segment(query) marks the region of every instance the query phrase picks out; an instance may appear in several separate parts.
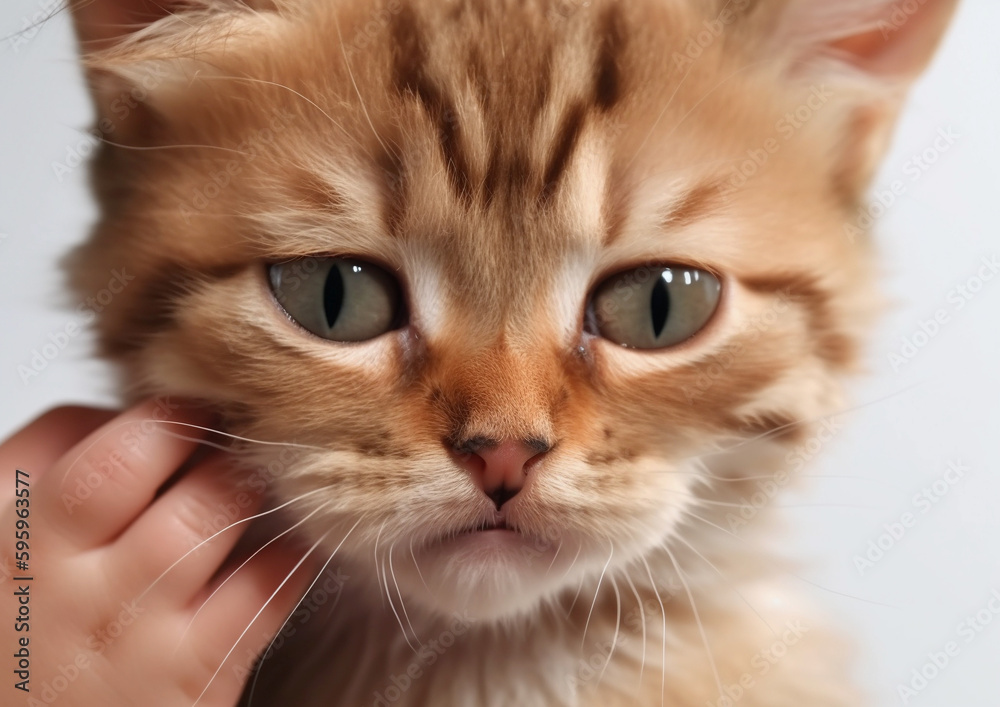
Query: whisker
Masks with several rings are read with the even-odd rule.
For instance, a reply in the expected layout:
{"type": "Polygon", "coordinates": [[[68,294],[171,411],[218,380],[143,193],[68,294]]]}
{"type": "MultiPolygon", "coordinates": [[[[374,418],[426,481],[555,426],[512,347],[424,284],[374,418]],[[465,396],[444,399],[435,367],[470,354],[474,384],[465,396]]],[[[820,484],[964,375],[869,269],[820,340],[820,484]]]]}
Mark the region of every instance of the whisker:
{"type": "Polygon", "coordinates": [[[578,560],[582,551],[582,541],[578,541],[578,548],[573,560],[571,562],[561,579],[561,581],[566,579],[578,560]]]}
{"type": "Polygon", "coordinates": [[[387,155],[395,155],[395,152],[389,148],[379,135],[372,121],[356,81],[346,50],[346,45],[343,41],[339,19],[336,19],[335,24],[338,36],[338,40],[347,70],[364,115],[374,136],[387,155]]]}
{"type": "Polygon", "coordinates": [[[563,545],[563,541],[561,538],[559,544],[547,569],[545,575],[548,576],[558,557],[563,545]]]}
{"type": "MultiPolygon", "coordinates": [[[[380,589],[382,588],[382,578],[379,569],[378,547],[381,534],[387,521],[384,520],[379,529],[376,536],[373,553],[376,576],[378,580],[380,589]]],[[[388,586],[385,584],[386,596],[388,596],[388,586]]],[[[382,603],[383,611],[385,607],[385,601],[383,598],[382,603]]]]}
{"type": "MultiPolygon", "coordinates": [[[[272,648],[281,630],[296,611],[300,602],[311,592],[316,583],[324,573],[342,546],[365,517],[363,514],[348,531],[324,563],[314,579],[303,593],[300,599],[286,617],[281,626],[261,655],[260,661],[258,662],[248,696],[247,707],[251,707],[256,684],[264,662],[268,653],[272,648]]],[[[329,612],[333,612],[339,602],[343,593],[341,590],[329,612]]]]}
{"type": "Polygon", "coordinates": [[[168,420],[160,420],[161,424],[175,425],[197,429],[227,437],[238,441],[247,442],[259,445],[295,448],[319,451],[329,451],[324,447],[316,445],[310,445],[291,442],[279,442],[255,439],[237,435],[220,430],[184,422],[168,420]]]}
{"type": "Polygon", "coordinates": [[[667,546],[662,547],[666,552],[672,563],[684,588],[690,602],[695,620],[704,645],[717,686],[720,695],[724,694],[722,683],[715,661],[708,642],[707,635],[693,596],[688,583],[682,571],[673,554],[667,546]]]}
{"type": "MultiPolygon", "coordinates": [[[[921,383],[913,383],[889,394],[861,404],[835,412],[811,418],[806,418],[791,421],[767,431],[739,441],[731,446],[714,449],[708,455],[724,454],[739,448],[781,433],[795,426],[813,424],[843,416],[889,400],[904,394],[921,385],[921,383]]],[[[707,455],[696,455],[687,459],[700,458],[707,455]]]]}
{"type": "Polygon", "coordinates": [[[389,566],[389,570],[393,580],[403,613],[415,641],[422,646],[423,642],[418,637],[412,624],[405,606],[405,602],[400,590],[393,567],[393,560],[392,556],[394,545],[393,543],[388,552],[389,566]]]}
{"type": "Polygon", "coordinates": [[[216,532],[190,549],[173,563],[156,578],[134,601],[140,601],[172,570],[185,559],[205,544],[227,531],[237,526],[257,519],[276,512],[292,504],[325,490],[320,488],[302,494],[269,510],[253,515],[235,522],[216,532]]]}
{"type": "Polygon", "coordinates": [[[181,149],[212,149],[248,157],[250,154],[239,150],[216,145],[200,144],[173,144],[163,145],[141,146],[131,145],[115,142],[106,138],[95,136],[95,139],[100,142],[117,148],[135,151],[147,151],[181,149]]]}
{"type": "MultiPolygon", "coordinates": [[[[779,568],[780,572],[823,591],[842,597],[881,607],[892,608],[897,608],[893,605],[875,601],[840,592],[820,585],[785,569],[779,568]]],[[[686,512],[689,517],[700,521],[746,544],[750,544],[746,539],[721,526],[698,515],[683,507],[677,506],[681,510],[686,512]]]]}
{"type": "MultiPolygon", "coordinates": [[[[715,84],[711,89],[704,93],[701,97],[681,118],[663,140],[669,140],[679,128],[704,101],[710,95],[718,89],[741,73],[751,68],[763,65],[768,63],[768,59],[748,63],[733,72],[715,84]]],[[[727,5],[733,0],[728,0],[727,5]]]]}
{"type": "MultiPolygon", "coordinates": [[[[257,440],[228,433],[223,431],[179,421],[165,420],[158,420],[154,418],[146,418],[139,420],[121,421],[108,428],[81,451],[68,466],[60,482],[62,485],[70,472],[85,454],[109,435],[125,427],[148,422],[192,428],[209,432],[241,441],[270,446],[289,447],[326,451],[323,447],[293,443],[286,443],[257,440]]],[[[164,434],[183,441],[189,441],[216,446],[208,441],[201,438],[195,438],[164,431],[164,434]]],[[[223,451],[233,451],[225,447],[223,451]]]]}
{"type": "Polygon", "coordinates": [[[265,602],[242,632],[225,656],[192,706],[195,707],[208,690],[240,642],[249,631],[253,624],[261,615],[278,593],[320,544],[326,539],[330,531],[326,532],[320,539],[315,542],[296,564],[265,602]]]}
{"type": "Polygon", "coordinates": [[[636,599],[640,611],[642,651],[640,669],[637,681],[637,692],[641,687],[646,657],[646,643],[647,639],[646,634],[646,619],[644,609],[644,603],[638,592],[636,587],[627,569],[625,573],[625,578],[632,592],[636,599]]]}
{"type": "Polygon", "coordinates": [[[329,503],[320,506],[297,522],[268,541],[247,558],[226,577],[212,592],[199,607],[193,615],[187,626],[181,636],[180,641],[186,636],[198,616],[211,600],[228,582],[232,578],[255,557],[269,546],[305,523],[313,516],[328,507],[329,503]]]}
{"type": "Polygon", "coordinates": [[[199,80],[218,79],[237,81],[242,81],[273,86],[288,91],[301,99],[318,111],[334,125],[341,130],[345,137],[353,141],[358,147],[362,147],[361,143],[357,141],[343,125],[329,114],[323,108],[303,94],[288,86],[280,83],[252,77],[218,76],[199,75],[199,80]]]}
{"type": "MultiPolygon", "coordinates": [[[[398,623],[406,643],[415,654],[419,654],[419,650],[412,643],[400,616],[392,600],[388,584],[388,577],[385,568],[385,562],[383,558],[382,563],[382,573],[385,584],[386,593],[390,607],[398,623]]],[[[402,602],[402,597],[399,598],[402,602]]]]}
{"type": "Polygon", "coordinates": [[[598,677],[597,684],[599,685],[609,665],[618,641],[620,628],[621,616],[621,595],[615,578],[612,574],[610,578],[616,601],[616,620],[615,629],[611,646],[606,660],[598,677]]]}
{"type": "Polygon", "coordinates": [[[417,562],[413,548],[413,537],[411,534],[409,545],[410,555],[419,578],[424,586],[429,593],[431,590],[424,578],[417,562]]]}
{"type": "Polygon", "coordinates": [[[690,543],[678,532],[671,536],[681,542],[708,565],[712,569],[724,580],[731,585],[730,587],[771,632],[776,637],[777,633],[774,629],[764,618],[755,607],[753,607],[743,594],[732,584],[718,568],[690,543]]]}
{"type": "Polygon", "coordinates": [[[587,633],[594,609],[596,605],[603,580],[609,566],[612,560],[614,552],[614,545],[610,540],[611,551],[608,559],[604,566],[595,590],[594,598],[591,605],[585,625],[581,641],[581,648],[585,647],[585,642],[587,633]]]}
{"type": "Polygon", "coordinates": [[[665,707],[666,660],[667,621],[666,618],[665,606],[648,562],[644,555],[641,559],[649,577],[650,583],[658,602],[661,611],[662,627],[661,670],[661,707],[665,707]]]}

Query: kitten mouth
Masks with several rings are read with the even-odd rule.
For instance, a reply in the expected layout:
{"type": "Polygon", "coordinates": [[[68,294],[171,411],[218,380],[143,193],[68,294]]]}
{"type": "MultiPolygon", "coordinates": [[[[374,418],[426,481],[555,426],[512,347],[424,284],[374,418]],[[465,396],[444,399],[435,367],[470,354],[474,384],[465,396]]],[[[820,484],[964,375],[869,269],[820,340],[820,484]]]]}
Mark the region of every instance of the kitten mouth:
{"type": "Polygon", "coordinates": [[[508,530],[513,531],[514,529],[508,526],[505,520],[501,520],[496,522],[490,522],[476,527],[471,530],[471,532],[484,532],[494,530],[508,530]]]}
{"type": "Polygon", "coordinates": [[[499,531],[518,532],[516,528],[509,524],[505,518],[499,517],[483,521],[467,528],[459,533],[459,535],[473,535],[479,533],[494,531],[499,531]]]}

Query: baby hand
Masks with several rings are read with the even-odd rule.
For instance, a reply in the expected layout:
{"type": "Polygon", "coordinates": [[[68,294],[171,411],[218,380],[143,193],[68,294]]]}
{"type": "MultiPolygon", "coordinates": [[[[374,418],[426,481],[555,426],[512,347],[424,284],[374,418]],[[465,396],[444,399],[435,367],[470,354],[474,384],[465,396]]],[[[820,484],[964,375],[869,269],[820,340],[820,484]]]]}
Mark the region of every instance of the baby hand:
{"type": "Polygon", "coordinates": [[[237,702],[256,655],[262,652],[292,609],[309,578],[296,569],[303,554],[274,542],[234,574],[220,568],[249,522],[214,535],[219,530],[253,515],[261,500],[239,490],[222,454],[207,458],[171,478],[198,447],[201,431],[177,423],[207,425],[207,416],[166,400],[145,402],[122,414],[78,406],[49,411],[0,446],[0,650],[6,657],[0,703],[8,705],[122,706],[232,707],[237,702]]]}

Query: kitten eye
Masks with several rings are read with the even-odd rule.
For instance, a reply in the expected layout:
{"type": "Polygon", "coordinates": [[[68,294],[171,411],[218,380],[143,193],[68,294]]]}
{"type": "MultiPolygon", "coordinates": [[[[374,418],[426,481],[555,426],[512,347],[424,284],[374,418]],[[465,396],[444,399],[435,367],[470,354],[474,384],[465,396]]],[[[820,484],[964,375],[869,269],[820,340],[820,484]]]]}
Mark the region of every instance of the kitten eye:
{"type": "Polygon", "coordinates": [[[705,326],[716,309],[720,296],[721,286],[719,280],[708,271],[687,267],[642,267],[617,274],[604,281],[596,290],[592,300],[592,325],[598,334],[620,345],[640,349],[653,349],[667,347],[688,339],[705,326]]]}
{"type": "Polygon", "coordinates": [[[289,316],[309,331],[325,339],[346,342],[361,341],[374,338],[400,325],[402,301],[399,285],[395,279],[380,267],[356,259],[314,257],[269,265],[269,279],[276,298],[289,316]]]}

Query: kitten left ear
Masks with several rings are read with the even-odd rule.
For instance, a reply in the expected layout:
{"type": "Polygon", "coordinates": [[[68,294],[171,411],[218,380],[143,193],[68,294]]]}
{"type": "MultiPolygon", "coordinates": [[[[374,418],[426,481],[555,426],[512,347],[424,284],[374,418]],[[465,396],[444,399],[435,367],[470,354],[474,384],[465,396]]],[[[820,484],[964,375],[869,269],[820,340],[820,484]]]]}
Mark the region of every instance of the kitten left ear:
{"type": "Polygon", "coordinates": [[[896,117],[911,84],[928,65],[943,36],[959,0],[788,0],[773,37],[775,47],[788,53],[792,78],[837,89],[844,97],[844,125],[834,175],[835,184],[845,202],[853,202],[864,194],[887,149],[896,117]]]}
{"type": "Polygon", "coordinates": [[[800,60],[807,62],[818,57],[836,61],[860,70],[872,77],[898,83],[910,82],[925,69],[936,49],[958,4],[957,0],[816,0],[790,0],[780,25],[777,40],[784,45],[796,47],[800,60]]]}

